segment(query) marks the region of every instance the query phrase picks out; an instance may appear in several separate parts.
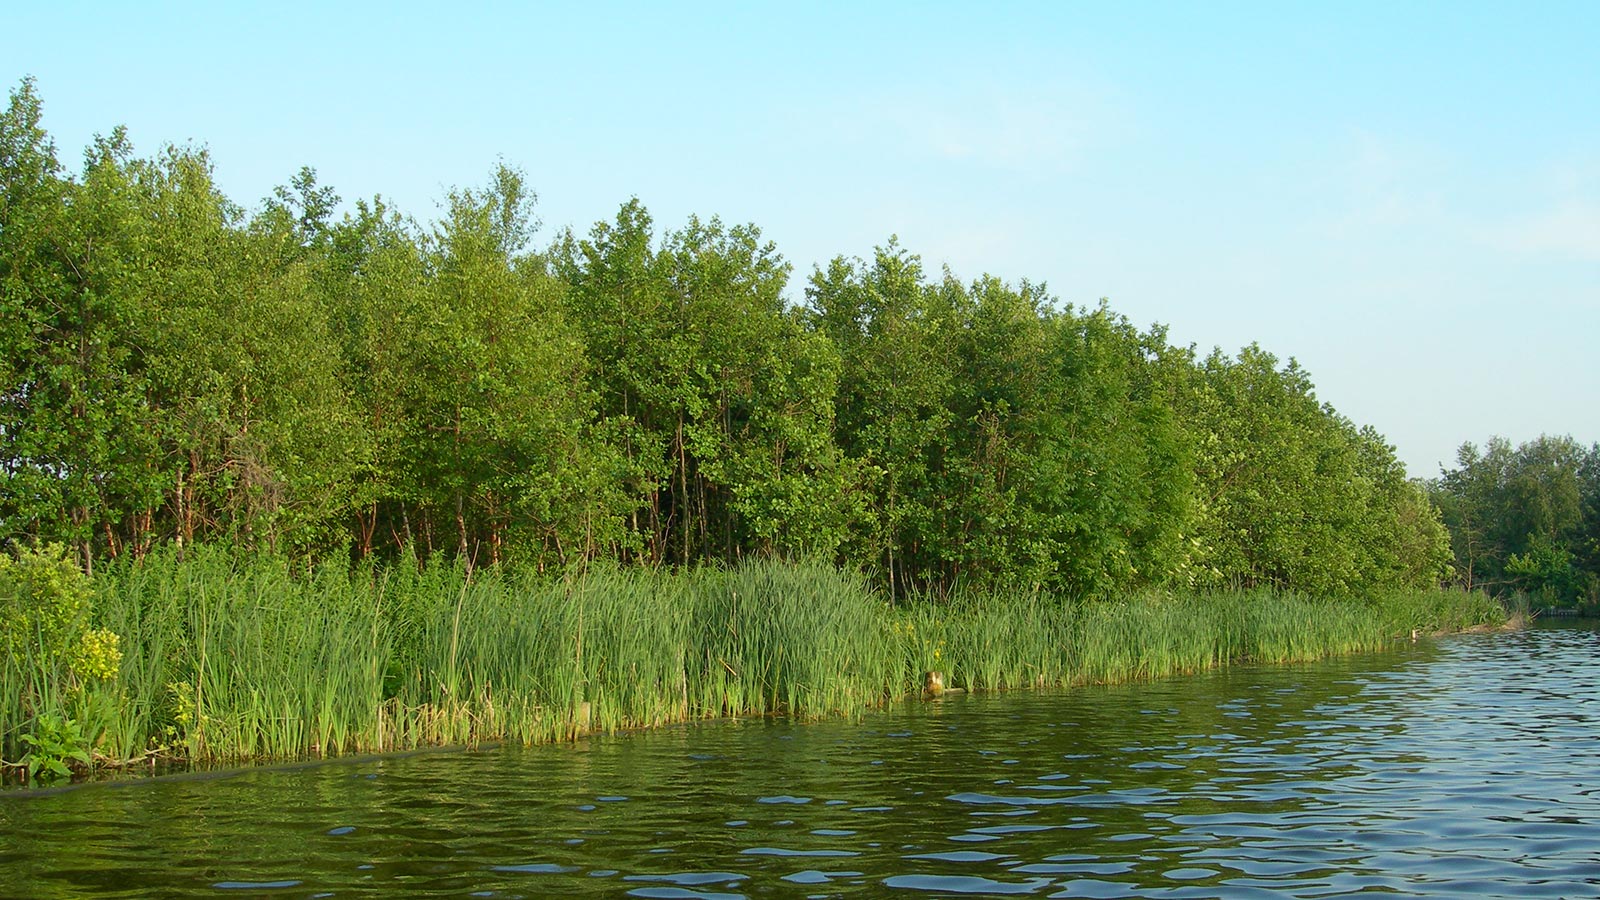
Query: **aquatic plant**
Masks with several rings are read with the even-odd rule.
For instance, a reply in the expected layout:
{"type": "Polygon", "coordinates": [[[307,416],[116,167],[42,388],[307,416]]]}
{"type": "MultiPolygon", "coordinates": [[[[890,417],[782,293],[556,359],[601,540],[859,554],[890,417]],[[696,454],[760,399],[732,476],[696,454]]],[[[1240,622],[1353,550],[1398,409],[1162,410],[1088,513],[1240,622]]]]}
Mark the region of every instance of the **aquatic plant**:
{"type": "Polygon", "coordinates": [[[85,767],[92,765],[88,741],[77,722],[55,713],[42,713],[35,718],[30,732],[21,735],[21,742],[29,748],[20,762],[21,767],[25,768],[30,779],[45,776],[55,778],[69,777],[72,771],[66,763],[73,761],[85,767]]]}
{"type": "Polygon", "coordinates": [[[951,689],[994,690],[1159,678],[1252,660],[1283,662],[1382,648],[1419,628],[1430,632],[1500,621],[1504,614],[1492,600],[1459,592],[1397,593],[1364,600],[1325,601],[1264,591],[1141,595],[1115,600],[1073,600],[1035,591],[889,599],[859,576],[820,561],[757,560],[678,571],[606,566],[550,574],[513,566],[470,569],[457,561],[409,556],[390,566],[305,565],[268,555],[241,555],[201,546],[181,557],[170,549],[101,569],[94,581],[94,612],[80,627],[82,654],[8,654],[0,696],[6,734],[49,735],[53,714],[78,725],[100,763],[121,764],[164,756],[196,761],[299,757],[485,741],[549,742],[589,731],[651,726],[706,717],[783,714],[804,717],[854,715],[894,698],[921,693],[926,672],[940,671],[951,689]],[[80,684],[76,691],[38,686],[80,684]]]}
{"type": "Polygon", "coordinates": [[[68,759],[89,764],[89,752],[103,733],[106,712],[114,705],[114,677],[122,661],[119,634],[93,625],[94,585],[58,544],[36,548],[20,548],[14,556],[0,553],[0,754],[12,759],[26,746],[20,765],[32,776],[42,772],[64,775],[68,759]]]}

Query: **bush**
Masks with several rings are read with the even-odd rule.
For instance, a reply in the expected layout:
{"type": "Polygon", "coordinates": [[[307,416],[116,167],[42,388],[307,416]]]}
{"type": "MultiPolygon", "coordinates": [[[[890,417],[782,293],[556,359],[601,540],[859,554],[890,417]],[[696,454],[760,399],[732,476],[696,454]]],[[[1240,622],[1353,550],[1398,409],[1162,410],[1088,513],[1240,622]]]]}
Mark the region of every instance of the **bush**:
{"type": "Polygon", "coordinates": [[[91,627],[93,584],[59,545],[19,549],[15,556],[0,555],[0,694],[0,750],[11,759],[27,744],[24,764],[30,774],[65,775],[67,759],[86,762],[98,731],[89,710],[105,710],[106,704],[90,694],[115,680],[122,660],[119,635],[111,631],[91,627]]]}

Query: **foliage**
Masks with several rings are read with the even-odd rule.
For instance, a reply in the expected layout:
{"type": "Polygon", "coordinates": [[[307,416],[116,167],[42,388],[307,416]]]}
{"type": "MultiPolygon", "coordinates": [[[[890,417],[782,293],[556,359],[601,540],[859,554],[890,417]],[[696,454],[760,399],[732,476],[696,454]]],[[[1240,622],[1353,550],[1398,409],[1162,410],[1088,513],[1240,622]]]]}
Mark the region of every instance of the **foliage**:
{"type": "MultiPolygon", "coordinates": [[[[513,560],[547,571],[609,563],[690,566],[760,557],[830,559],[901,596],[1009,589],[1096,598],[1142,590],[1264,586],[1331,596],[1432,583],[1442,574],[1444,532],[1381,438],[1316,401],[1308,373],[1252,344],[1233,356],[1172,347],[1160,326],[1142,332],[1108,307],[1064,307],[1039,284],[926,273],[921,260],[893,240],[864,260],[836,259],[810,274],[801,306],[786,299],[791,266],[754,226],[699,219],[662,231],[637,199],[588,231],[536,249],[535,196],[521,172],[498,165],[482,187],[451,190],[436,222],[416,222],[373,197],[348,207],[306,167],[250,213],[220,194],[205,151],[171,146],[142,159],[120,128],[93,142],[75,176],[57,161],[31,80],[21,83],[0,123],[0,541],[62,542],[89,572],[106,560],[217,541],[318,562],[444,552],[473,566],[513,560]]],[[[1567,522],[1590,494],[1566,492],[1528,515],[1567,522]]],[[[1478,534],[1476,518],[1456,538],[1522,554],[1521,535],[1478,534]]],[[[1568,546],[1577,559],[1600,554],[1592,540],[1568,546]]]]}
{"type": "Polygon", "coordinates": [[[47,713],[36,717],[31,732],[22,734],[21,742],[29,747],[20,764],[27,770],[29,778],[69,778],[72,772],[67,763],[76,762],[85,767],[92,765],[88,742],[77,723],[54,713],[47,713]]]}
{"type": "Polygon", "coordinates": [[[552,271],[567,286],[564,309],[582,333],[602,425],[622,452],[621,483],[630,499],[623,556],[655,563],[687,564],[702,560],[734,560],[746,552],[830,552],[840,543],[851,505],[848,480],[833,441],[833,393],[840,363],[831,344],[806,330],[781,298],[790,267],[753,226],[726,227],[718,220],[695,220],[657,241],[649,213],[636,201],[623,205],[614,222],[597,224],[585,240],[567,233],[553,249],[552,271]]]}
{"type": "Polygon", "coordinates": [[[69,559],[59,544],[37,549],[22,548],[15,557],[0,554],[0,646],[8,657],[18,657],[31,652],[64,659],[72,653],[85,633],[92,592],[91,580],[69,559]]]}
{"type": "Polygon", "coordinates": [[[799,305],[789,299],[791,266],[756,227],[695,218],[661,231],[637,199],[588,231],[536,249],[535,196],[522,172],[498,165],[481,187],[449,191],[437,221],[417,222],[375,197],[348,205],[304,167],[252,212],[221,194],[205,150],[171,146],[141,158],[120,127],[91,143],[76,174],[58,161],[32,80],[22,81],[0,118],[0,545],[0,720],[0,753],[44,774],[95,758],[288,756],[502,738],[525,740],[711,715],[849,713],[918,688],[923,670],[948,670],[954,684],[983,688],[1161,676],[1248,658],[1286,660],[1376,646],[1414,628],[1459,627],[1495,618],[1480,594],[1429,593],[1450,566],[1464,584],[1595,600],[1600,549],[1600,452],[1563,439],[1473,449],[1424,496],[1380,435],[1317,401],[1309,373],[1257,346],[1200,356],[1110,309],[1062,305],[1041,284],[931,273],[893,238],[866,259],[836,259],[810,273],[799,305]]]}
{"type": "Polygon", "coordinates": [[[1519,554],[1513,553],[1506,558],[1504,571],[1511,578],[1518,589],[1547,602],[1559,602],[1577,596],[1577,574],[1573,565],[1573,555],[1564,547],[1554,543],[1542,535],[1535,535],[1529,540],[1526,552],[1519,554]]]}
{"type": "Polygon", "coordinates": [[[1464,443],[1457,454],[1457,465],[1428,484],[1429,495],[1450,528],[1457,580],[1464,586],[1505,594],[1518,591],[1537,596],[1544,605],[1600,604],[1600,444],[1586,448],[1567,437],[1543,436],[1515,447],[1502,438],[1491,438],[1484,447],[1464,443]]]}
{"type": "Polygon", "coordinates": [[[81,758],[85,764],[104,717],[106,693],[113,692],[122,661],[119,633],[93,626],[94,584],[58,544],[36,549],[20,548],[14,557],[0,553],[0,681],[0,753],[13,754],[24,744],[29,748],[22,761],[33,775],[41,769],[65,775],[64,760],[81,758]]]}

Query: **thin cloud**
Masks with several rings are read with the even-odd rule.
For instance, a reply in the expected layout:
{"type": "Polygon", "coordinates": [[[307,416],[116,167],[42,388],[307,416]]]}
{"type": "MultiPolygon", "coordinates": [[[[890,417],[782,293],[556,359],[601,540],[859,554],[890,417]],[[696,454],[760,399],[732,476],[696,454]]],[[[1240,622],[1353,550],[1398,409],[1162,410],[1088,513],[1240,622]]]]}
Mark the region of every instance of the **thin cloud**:
{"type": "Polygon", "coordinates": [[[951,160],[975,162],[1005,168],[1045,165],[1070,167],[1084,146],[1086,129],[1079,121],[1079,113],[1058,102],[1047,100],[992,97],[986,99],[931,111],[920,124],[922,139],[935,154],[951,160]]]}
{"type": "Polygon", "coordinates": [[[912,155],[954,163],[1025,172],[1058,172],[1079,167],[1088,151],[1123,130],[1120,113],[1102,96],[1086,89],[1058,86],[1023,94],[994,87],[971,87],[935,97],[922,96],[883,98],[875,104],[886,123],[896,130],[912,155]]]}
{"type": "Polygon", "coordinates": [[[1564,201],[1553,208],[1517,218],[1509,222],[1488,229],[1491,242],[1503,249],[1527,256],[1586,262],[1600,262],[1600,205],[1578,201],[1564,201]]]}

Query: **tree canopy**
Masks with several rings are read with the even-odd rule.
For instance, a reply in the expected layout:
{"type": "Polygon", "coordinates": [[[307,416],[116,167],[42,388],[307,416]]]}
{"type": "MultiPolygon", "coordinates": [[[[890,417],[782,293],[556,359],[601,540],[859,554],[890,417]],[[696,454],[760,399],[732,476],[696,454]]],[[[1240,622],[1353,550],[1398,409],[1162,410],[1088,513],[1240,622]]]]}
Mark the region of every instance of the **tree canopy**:
{"type": "Polygon", "coordinates": [[[1556,605],[1600,604],[1600,444],[1585,448],[1570,437],[1546,435],[1514,447],[1504,438],[1492,437],[1482,448],[1468,441],[1458,449],[1456,466],[1429,483],[1429,491],[1450,529],[1457,581],[1465,586],[1500,593],[1520,591],[1556,605]]]}
{"type": "MultiPolygon", "coordinates": [[[[1452,553],[1439,517],[1381,437],[1317,401],[1307,372],[1252,344],[1235,355],[1171,346],[1163,328],[1140,329],[1107,306],[1063,306],[1039,283],[931,272],[893,238],[867,259],[837,258],[817,267],[790,294],[792,267],[756,227],[698,218],[661,230],[637,199],[591,229],[536,246],[535,197],[523,172],[499,165],[481,186],[451,191],[437,221],[419,222],[373,197],[347,206],[306,167],[251,211],[221,194],[206,151],[174,147],[140,158],[121,129],[95,141],[75,174],[58,161],[32,81],[22,82],[0,121],[0,540],[68,543],[84,561],[209,540],[320,557],[439,552],[485,563],[511,558],[544,568],[603,560],[672,567],[766,555],[820,557],[870,573],[896,593],[1016,586],[1088,597],[1141,588],[1266,585],[1336,595],[1439,580],[1452,553]]],[[[1496,462],[1463,458],[1463,474],[1434,490],[1456,530],[1455,558],[1470,582],[1509,577],[1554,545],[1589,560],[1596,549],[1570,537],[1594,512],[1593,453],[1563,482],[1576,450],[1548,447],[1504,475],[1516,455],[1490,446],[1496,462]],[[1483,505],[1507,492],[1521,498],[1514,524],[1483,505]]]]}

